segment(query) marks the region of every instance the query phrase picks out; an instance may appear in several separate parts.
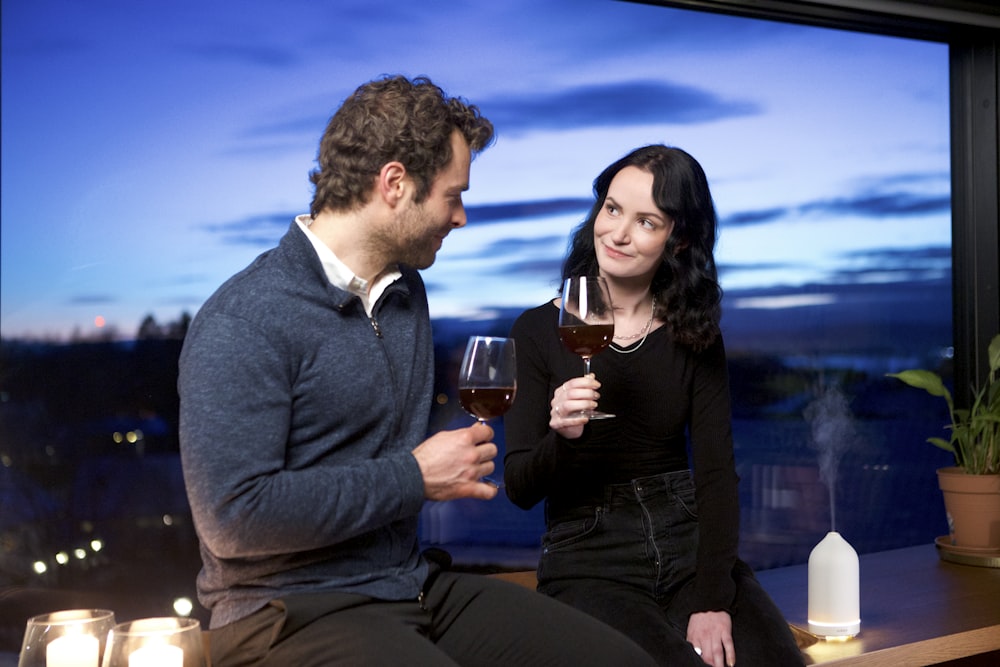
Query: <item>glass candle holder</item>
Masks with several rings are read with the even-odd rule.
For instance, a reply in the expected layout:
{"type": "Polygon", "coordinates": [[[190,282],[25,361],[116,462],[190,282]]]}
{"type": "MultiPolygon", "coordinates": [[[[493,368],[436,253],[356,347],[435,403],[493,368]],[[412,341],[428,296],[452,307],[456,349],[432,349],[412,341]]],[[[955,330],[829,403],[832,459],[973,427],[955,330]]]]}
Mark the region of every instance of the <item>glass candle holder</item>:
{"type": "Polygon", "coordinates": [[[108,644],[102,667],[206,667],[200,622],[195,619],[171,617],[138,619],[116,625],[109,634],[108,644]]]}
{"type": "Polygon", "coordinates": [[[100,609],[79,609],[52,612],[28,619],[17,667],[100,667],[102,655],[105,649],[108,634],[115,624],[113,611],[100,609]]]}

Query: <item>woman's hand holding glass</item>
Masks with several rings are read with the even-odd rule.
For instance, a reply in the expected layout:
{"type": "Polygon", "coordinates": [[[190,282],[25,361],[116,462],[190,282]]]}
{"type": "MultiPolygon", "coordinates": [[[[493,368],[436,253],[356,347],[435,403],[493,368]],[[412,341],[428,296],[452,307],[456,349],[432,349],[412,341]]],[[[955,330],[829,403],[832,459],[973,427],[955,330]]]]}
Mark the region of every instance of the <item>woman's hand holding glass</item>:
{"type": "MultiPolygon", "coordinates": [[[[558,323],[559,337],[565,346],[584,360],[584,379],[596,380],[591,373],[591,358],[611,344],[614,333],[614,314],[609,289],[604,277],[596,276],[569,278],[564,282],[558,323]]],[[[572,416],[590,419],[601,419],[614,418],[614,414],[598,411],[595,405],[573,409],[572,416]]],[[[572,399],[577,400],[583,398],[571,387],[572,399]]],[[[596,387],[592,387],[591,397],[596,391],[596,387]]]]}
{"type": "Polygon", "coordinates": [[[575,439],[581,437],[585,425],[591,419],[586,415],[587,411],[595,409],[600,398],[599,389],[601,385],[593,373],[585,376],[572,378],[561,385],[556,389],[550,402],[550,418],[549,427],[566,439],[575,439]]]}

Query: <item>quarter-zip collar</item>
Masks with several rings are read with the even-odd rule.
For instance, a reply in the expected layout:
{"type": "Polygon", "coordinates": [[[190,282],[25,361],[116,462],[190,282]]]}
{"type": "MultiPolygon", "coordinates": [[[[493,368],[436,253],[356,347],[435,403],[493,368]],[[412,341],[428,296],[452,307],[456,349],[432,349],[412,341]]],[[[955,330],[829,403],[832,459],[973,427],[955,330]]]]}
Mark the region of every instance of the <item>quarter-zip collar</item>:
{"type": "Polygon", "coordinates": [[[304,234],[316,252],[328,281],[333,285],[359,297],[368,316],[372,317],[375,304],[388,287],[402,276],[398,268],[385,272],[372,283],[358,276],[315,234],[309,228],[312,219],[307,213],[295,217],[295,222],[304,234]]]}

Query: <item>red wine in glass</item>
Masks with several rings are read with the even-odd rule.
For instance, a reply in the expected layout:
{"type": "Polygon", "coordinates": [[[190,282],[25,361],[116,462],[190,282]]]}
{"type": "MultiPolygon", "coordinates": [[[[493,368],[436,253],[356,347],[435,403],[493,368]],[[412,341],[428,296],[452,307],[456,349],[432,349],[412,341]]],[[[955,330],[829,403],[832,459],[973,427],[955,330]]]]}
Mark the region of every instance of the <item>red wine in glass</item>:
{"type": "MultiPolygon", "coordinates": [[[[613,309],[606,281],[602,277],[585,276],[566,279],[564,283],[559,316],[558,330],[561,341],[570,350],[584,359],[585,375],[590,374],[591,358],[611,344],[614,333],[613,309]]],[[[572,416],[585,416],[589,419],[604,419],[616,416],[597,410],[583,410],[577,412],[572,416]]]]}
{"type": "Polygon", "coordinates": [[[508,387],[476,387],[460,388],[459,393],[459,399],[464,410],[483,422],[503,415],[512,405],[515,393],[515,386],[508,387]]]}
{"type": "MultiPolygon", "coordinates": [[[[516,392],[516,366],[515,341],[511,338],[474,336],[469,339],[459,373],[458,387],[460,403],[465,411],[483,423],[502,415],[512,406],[516,392]]],[[[483,481],[499,488],[503,488],[503,483],[484,477],[483,481]]]]}
{"type": "Polygon", "coordinates": [[[587,360],[610,344],[614,333],[614,324],[598,324],[594,325],[572,325],[559,327],[559,335],[561,340],[571,351],[587,360]]]}

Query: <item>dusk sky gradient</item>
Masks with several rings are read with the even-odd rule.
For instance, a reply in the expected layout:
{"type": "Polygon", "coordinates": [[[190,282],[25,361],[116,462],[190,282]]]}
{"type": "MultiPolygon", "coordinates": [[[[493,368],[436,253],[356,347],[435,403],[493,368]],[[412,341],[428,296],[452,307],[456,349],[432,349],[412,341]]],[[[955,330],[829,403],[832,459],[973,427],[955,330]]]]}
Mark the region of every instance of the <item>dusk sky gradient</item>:
{"type": "Polygon", "coordinates": [[[294,215],[308,210],[318,140],[331,113],[357,85],[385,73],[428,76],[450,93],[476,103],[497,126],[499,140],[473,163],[467,227],[449,235],[435,265],[425,273],[434,317],[490,318],[492,308],[530,307],[553,296],[568,235],[589,207],[592,181],[602,168],[636,146],[663,141],[693,153],[708,173],[721,223],[717,254],[728,310],[804,308],[949,278],[950,264],[948,53],[943,44],[761,21],[609,0],[507,0],[486,3],[433,0],[408,5],[380,0],[181,0],[168,3],[130,0],[7,0],[2,5],[2,232],[0,254],[0,333],[6,338],[93,334],[97,315],[128,336],[148,313],[162,323],[196,311],[220,283],[278,241],[294,215]]]}

